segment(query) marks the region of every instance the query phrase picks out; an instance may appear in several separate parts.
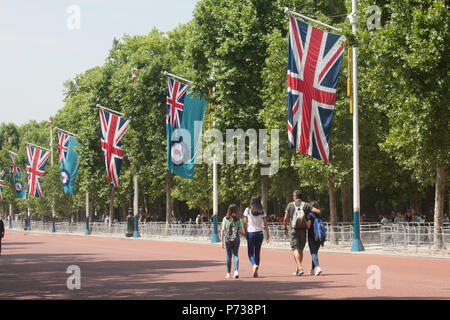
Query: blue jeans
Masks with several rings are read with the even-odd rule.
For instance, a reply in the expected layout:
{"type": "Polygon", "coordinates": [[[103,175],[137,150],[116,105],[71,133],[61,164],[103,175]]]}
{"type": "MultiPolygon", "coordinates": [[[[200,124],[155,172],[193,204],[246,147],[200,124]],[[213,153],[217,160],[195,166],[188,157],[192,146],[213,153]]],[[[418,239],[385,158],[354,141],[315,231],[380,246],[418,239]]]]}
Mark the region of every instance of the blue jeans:
{"type": "Polygon", "coordinates": [[[316,240],[309,237],[308,238],[308,243],[312,260],[312,269],[319,266],[318,257],[318,253],[320,246],[320,242],[314,241],[316,240]]]}
{"type": "Polygon", "coordinates": [[[263,232],[261,231],[259,232],[248,232],[248,238],[247,236],[248,246],[248,253],[249,259],[252,265],[258,265],[259,267],[260,261],[260,253],[263,240],[263,232]]]}
{"type": "Polygon", "coordinates": [[[230,273],[231,271],[231,261],[233,258],[234,268],[237,271],[239,267],[239,263],[238,252],[240,244],[240,239],[238,238],[236,243],[233,245],[226,244],[226,251],[227,257],[226,261],[227,265],[227,272],[230,273]]]}

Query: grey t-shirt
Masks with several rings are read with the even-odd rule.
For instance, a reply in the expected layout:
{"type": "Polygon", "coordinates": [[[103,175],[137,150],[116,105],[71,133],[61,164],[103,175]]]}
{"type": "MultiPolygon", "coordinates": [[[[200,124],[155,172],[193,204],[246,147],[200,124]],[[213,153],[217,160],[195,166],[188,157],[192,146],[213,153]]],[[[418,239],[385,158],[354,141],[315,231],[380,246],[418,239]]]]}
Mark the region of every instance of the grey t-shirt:
{"type": "Polygon", "coordinates": [[[312,210],[312,206],[308,203],[306,203],[300,200],[295,200],[295,204],[294,205],[294,201],[288,204],[286,210],[289,214],[290,221],[290,225],[296,229],[306,229],[306,217],[311,210],[312,210]],[[294,215],[296,212],[296,206],[302,208],[304,213],[304,215],[303,219],[299,218],[296,218],[295,225],[293,219],[295,218],[294,215]]]}

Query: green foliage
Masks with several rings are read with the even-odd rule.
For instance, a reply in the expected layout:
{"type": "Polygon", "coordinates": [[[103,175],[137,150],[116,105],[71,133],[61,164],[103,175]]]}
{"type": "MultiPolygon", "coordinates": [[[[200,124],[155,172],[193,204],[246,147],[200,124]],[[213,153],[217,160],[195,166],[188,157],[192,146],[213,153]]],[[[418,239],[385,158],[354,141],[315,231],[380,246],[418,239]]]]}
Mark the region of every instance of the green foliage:
{"type": "MultiPolygon", "coordinates": [[[[97,211],[107,211],[111,189],[107,181],[101,146],[98,104],[122,112],[131,124],[122,142],[125,154],[114,202],[115,208],[128,208],[130,175],[138,175],[140,189],[150,210],[163,207],[167,169],[165,120],[167,83],[164,70],[194,81],[193,89],[209,101],[203,131],[213,126],[225,135],[226,129],[255,129],[280,130],[279,171],[270,177],[269,198],[284,202],[294,189],[301,188],[306,191],[306,198],[319,198],[323,204],[328,204],[328,177],[333,176],[337,188],[352,184],[352,117],[346,92],[348,70],[345,52],[339,75],[336,103],[331,135],[330,163],[326,164],[289,148],[287,137],[286,73],[288,45],[288,19],[284,12],[286,7],[342,29],[349,46],[358,45],[360,170],[362,210],[374,212],[405,208],[412,202],[424,198],[424,188],[433,184],[437,165],[443,161],[448,169],[450,156],[448,42],[449,6],[443,0],[366,0],[358,1],[358,33],[353,36],[347,16],[351,10],[351,0],[200,0],[195,8],[192,21],[166,33],[154,29],[145,35],[125,36],[114,40],[104,64],[85,71],[64,84],[65,104],[55,116],[52,127],[59,127],[77,134],[79,163],[75,195],[64,195],[61,183],[56,134],[53,130],[54,165],[48,164],[42,187],[44,196],[41,200],[32,196],[25,200],[15,198],[11,175],[7,176],[3,190],[4,201],[0,205],[1,211],[7,211],[10,203],[24,214],[29,207],[32,213],[49,217],[53,206],[58,217],[84,211],[87,190],[97,211]],[[365,23],[369,16],[367,6],[377,4],[382,10],[381,29],[369,31],[365,23]],[[138,77],[134,85],[131,75],[132,68],[138,68],[138,77]]],[[[251,196],[261,194],[261,164],[218,164],[219,202],[224,207],[231,203],[247,204],[251,196]]],[[[49,147],[50,122],[31,121],[23,126],[0,123],[0,169],[10,169],[8,150],[19,153],[16,161],[25,173],[25,142],[49,147]]],[[[212,166],[205,163],[196,166],[194,180],[172,177],[172,196],[176,200],[185,202],[190,209],[210,210],[212,206],[212,166]]],[[[144,200],[141,196],[139,206],[143,207],[144,200]]]]}

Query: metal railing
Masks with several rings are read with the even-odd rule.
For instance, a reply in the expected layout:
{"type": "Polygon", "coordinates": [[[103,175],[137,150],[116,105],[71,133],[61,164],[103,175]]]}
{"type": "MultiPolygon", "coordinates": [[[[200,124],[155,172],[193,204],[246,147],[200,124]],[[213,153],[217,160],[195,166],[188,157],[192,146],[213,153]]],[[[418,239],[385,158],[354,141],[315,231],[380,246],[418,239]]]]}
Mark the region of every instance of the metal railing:
{"type": "MultiPolygon", "coordinates": [[[[441,227],[436,240],[433,223],[400,223],[383,225],[379,223],[362,223],[360,229],[360,237],[365,247],[371,247],[380,248],[384,251],[405,253],[450,254],[450,225],[445,225],[441,227]],[[443,245],[435,249],[435,240],[443,245]]],[[[150,222],[144,223],[140,221],[138,229],[141,238],[148,239],[173,239],[199,241],[210,241],[213,233],[213,225],[208,223],[198,225],[191,223],[180,223],[150,222]]],[[[326,247],[348,247],[352,245],[354,232],[352,223],[340,223],[332,227],[330,223],[325,223],[327,231],[327,238],[326,247]]],[[[127,232],[127,222],[116,222],[109,225],[103,222],[91,222],[89,232],[93,235],[124,237],[127,232]]],[[[284,226],[279,223],[269,223],[270,240],[273,246],[289,247],[290,235],[284,235],[284,226]]],[[[55,233],[64,233],[85,235],[85,222],[55,222],[55,233]]],[[[31,220],[31,231],[51,233],[53,229],[51,222],[36,221],[31,220]]],[[[25,221],[12,221],[12,228],[18,230],[25,230],[25,221]]],[[[220,235],[221,223],[218,223],[217,230],[220,235]]],[[[9,223],[5,223],[5,229],[9,229],[9,223]]],[[[242,239],[241,243],[245,246],[246,240],[242,239]]]]}
{"type": "Polygon", "coordinates": [[[415,224],[411,225],[407,224],[395,224],[382,226],[380,233],[381,237],[382,245],[383,250],[387,251],[396,252],[422,254],[439,254],[446,255],[450,254],[450,229],[448,226],[440,227],[438,233],[435,233],[434,226],[432,223],[427,224],[415,224]]]}

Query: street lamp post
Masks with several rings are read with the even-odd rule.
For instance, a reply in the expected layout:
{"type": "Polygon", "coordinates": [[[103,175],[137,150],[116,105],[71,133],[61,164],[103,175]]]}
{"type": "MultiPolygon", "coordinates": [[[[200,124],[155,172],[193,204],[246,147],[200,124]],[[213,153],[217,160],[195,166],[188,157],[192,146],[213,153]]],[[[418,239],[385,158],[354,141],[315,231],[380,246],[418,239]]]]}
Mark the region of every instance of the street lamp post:
{"type": "Polygon", "coordinates": [[[26,223],[27,221],[26,226],[26,230],[29,231],[31,230],[31,226],[30,225],[31,221],[29,208],[27,208],[27,214],[26,223]]]}
{"type": "Polygon", "coordinates": [[[133,222],[133,217],[132,215],[133,211],[132,192],[132,166],[131,166],[133,158],[132,155],[129,155],[128,158],[130,162],[130,182],[129,189],[129,208],[127,218],[127,230],[126,237],[130,237],[133,236],[134,229],[133,222]]]}
{"type": "MultiPolygon", "coordinates": [[[[220,242],[217,225],[218,221],[218,188],[217,169],[217,165],[216,156],[214,153],[213,160],[213,230],[212,234],[211,243],[216,243],[220,242]]],[[[210,105],[210,115],[212,111],[212,102],[210,105]]],[[[213,119],[212,124],[214,128],[215,126],[215,122],[213,119]]],[[[214,75],[212,75],[210,79],[214,81],[214,75]]],[[[215,87],[214,86],[212,92],[213,95],[215,91],[215,87]]],[[[209,124],[210,126],[211,124],[211,120],[209,124]]]]}
{"type": "MultiPolygon", "coordinates": [[[[353,100],[353,197],[354,219],[354,237],[351,249],[352,252],[356,252],[365,251],[360,236],[360,187],[359,164],[359,137],[358,114],[358,96],[357,73],[357,50],[356,46],[353,46],[352,51],[352,64],[353,100]]],[[[357,0],[352,0],[352,12],[348,17],[352,26],[352,32],[356,37],[358,18],[356,13],[357,7],[357,0]]]]}
{"type": "MultiPolygon", "coordinates": [[[[51,166],[53,166],[53,142],[52,125],[54,117],[54,116],[52,113],[49,118],[50,126],[50,152],[51,162],[51,166]]],[[[52,233],[54,233],[56,232],[55,223],[55,217],[54,204],[54,200],[52,200],[52,233]]]]}
{"type": "MultiPolygon", "coordinates": [[[[138,182],[138,178],[137,174],[135,174],[134,179],[134,201],[133,199],[134,205],[134,226],[133,237],[135,238],[139,238],[140,236],[138,228],[138,182]]],[[[137,80],[138,72],[137,68],[133,68],[132,71],[133,86],[135,86],[137,80]]],[[[130,198],[130,203],[131,201],[131,196],[130,198]]],[[[130,183],[131,185],[131,181],[130,179],[130,183]]]]}
{"type": "MultiPolygon", "coordinates": [[[[9,229],[12,229],[12,205],[10,202],[9,207],[9,229]]],[[[12,137],[8,137],[8,143],[11,144],[12,142],[12,137]]]]}

